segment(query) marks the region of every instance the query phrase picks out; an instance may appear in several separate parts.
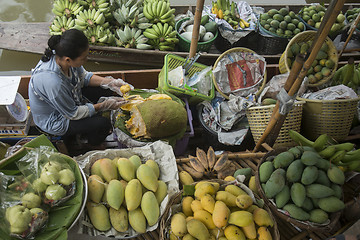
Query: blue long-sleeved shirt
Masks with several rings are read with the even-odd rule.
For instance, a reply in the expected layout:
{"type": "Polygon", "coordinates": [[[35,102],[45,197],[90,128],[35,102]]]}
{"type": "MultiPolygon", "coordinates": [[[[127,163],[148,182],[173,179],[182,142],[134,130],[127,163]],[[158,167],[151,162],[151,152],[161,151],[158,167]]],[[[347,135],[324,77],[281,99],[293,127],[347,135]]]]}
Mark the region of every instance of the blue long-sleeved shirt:
{"type": "Polygon", "coordinates": [[[37,126],[47,133],[61,136],[65,134],[68,128],[70,120],[77,120],[95,115],[95,109],[92,103],[83,103],[81,92],[81,88],[89,85],[90,78],[92,77],[93,73],[87,71],[82,67],[74,68],[72,67],[69,69],[70,77],[67,77],[61,70],[55,60],[55,56],[52,56],[48,62],[39,61],[39,62],[33,71],[30,81],[28,91],[30,106],[34,122],[37,126]]]}

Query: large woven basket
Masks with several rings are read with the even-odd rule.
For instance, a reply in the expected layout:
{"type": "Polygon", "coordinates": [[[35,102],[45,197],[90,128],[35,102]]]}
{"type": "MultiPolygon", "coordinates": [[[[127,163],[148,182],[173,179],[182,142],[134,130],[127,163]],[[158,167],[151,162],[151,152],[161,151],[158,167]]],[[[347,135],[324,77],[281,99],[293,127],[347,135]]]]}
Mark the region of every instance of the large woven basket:
{"type": "Polygon", "coordinates": [[[319,136],[326,133],[336,141],[342,141],[348,136],[351,126],[360,98],[350,99],[326,100],[313,100],[301,98],[296,98],[301,101],[305,101],[303,108],[302,130],[301,130],[306,137],[312,140],[314,140],[319,136]]]}
{"type": "MultiPolygon", "coordinates": [[[[305,31],[296,35],[295,37],[291,39],[287,46],[285,50],[282,54],[279,61],[279,67],[280,73],[283,73],[290,72],[291,66],[288,65],[288,61],[287,60],[288,56],[288,52],[293,44],[296,43],[305,42],[309,40],[313,40],[318,32],[310,30],[309,31],[305,31]]],[[[325,40],[325,43],[327,43],[329,47],[328,52],[327,51],[328,56],[335,64],[330,75],[313,84],[309,84],[309,87],[315,87],[320,86],[329,81],[335,73],[337,68],[338,62],[338,57],[337,50],[331,39],[328,36],[325,40]]]]}
{"type": "Polygon", "coordinates": [[[260,182],[259,173],[259,168],[262,163],[266,161],[272,161],[272,158],[268,159],[268,157],[272,156],[276,156],[278,154],[283,150],[277,149],[273,151],[268,153],[262,158],[257,167],[255,178],[256,185],[258,189],[260,197],[264,200],[266,204],[271,210],[271,211],[276,217],[281,219],[289,223],[298,228],[310,231],[321,233],[328,233],[333,232],[334,227],[339,221],[341,215],[341,211],[336,212],[329,215],[330,222],[327,224],[319,224],[313,223],[309,221],[301,221],[291,217],[278,209],[273,201],[267,198],[263,189],[260,182]]]}
{"type": "MultiPolygon", "coordinates": [[[[183,191],[180,191],[172,197],[169,201],[165,211],[160,221],[160,239],[169,239],[170,230],[171,216],[176,213],[174,206],[178,205],[180,209],[181,207],[182,195],[183,191]]],[[[280,240],[280,235],[277,224],[276,220],[272,214],[272,213],[269,207],[265,204],[264,203],[263,209],[265,209],[269,214],[274,224],[274,226],[270,228],[269,229],[271,233],[272,237],[273,240],[280,240]]],[[[220,190],[224,190],[225,186],[229,185],[230,184],[237,184],[234,182],[227,182],[222,180],[216,179],[212,179],[210,180],[206,180],[209,181],[216,182],[220,184],[220,190]]],[[[255,200],[256,199],[261,201],[260,197],[254,193],[255,200]]],[[[197,182],[193,183],[196,184],[197,182]]],[[[241,187],[243,186],[238,186],[241,187]]]]}
{"type": "MultiPolygon", "coordinates": [[[[252,50],[247,48],[239,47],[234,47],[236,48],[232,48],[222,53],[217,59],[214,64],[213,69],[215,69],[217,65],[221,60],[223,58],[228,54],[232,53],[243,52],[253,53],[255,54],[257,53],[252,50]]],[[[219,86],[217,81],[218,81],[213,74],[212,76],[214,85],[216,90],[226,99],[229,99],[229,96],[222,91],[219,86]]],[[[261,92],[264,88],[266,84],[267,73],[266,70],[265,71],[261,85],[258,90],[256,94],[256,96],[259,96],[261,92]]]]}
{"type": "MultiPolygon", "coordinates": [[[[288,114],[282,126],[278,136],[275,143],[273,147],[275,148],[282,147],[290,147],[296,144],[291,138],[288,133],[288,130],[291,129],[296,131],[300,131],[301,125],[302,116],[303,108],[303,104],[306,102],[300,101],[296,102],[291,110],[288,114]]],[[[246,110],[246,116],[247,116],[251,132],[253,136],[255,142],[257,143],[260,138],[265,130],[272,115],[275,105],[268,105],[262,106],[252,107],[246,110]]]]}

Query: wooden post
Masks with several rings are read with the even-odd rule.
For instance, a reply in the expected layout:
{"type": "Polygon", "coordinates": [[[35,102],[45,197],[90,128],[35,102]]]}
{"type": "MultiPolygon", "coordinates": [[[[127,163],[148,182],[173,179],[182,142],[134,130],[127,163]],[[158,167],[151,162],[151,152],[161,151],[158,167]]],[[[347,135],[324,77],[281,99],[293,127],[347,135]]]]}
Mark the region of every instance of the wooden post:
{"type": "Polygon", "coordinates": [[[192,37],[190,48],[189,57],[190,58],[194,57],[196,53],[198,42],[199,30],[202,14],[204,2],[204,0],[197,0],[197,4],[195,12],[194,20],[194,24],[193,28],[192,37]]]}

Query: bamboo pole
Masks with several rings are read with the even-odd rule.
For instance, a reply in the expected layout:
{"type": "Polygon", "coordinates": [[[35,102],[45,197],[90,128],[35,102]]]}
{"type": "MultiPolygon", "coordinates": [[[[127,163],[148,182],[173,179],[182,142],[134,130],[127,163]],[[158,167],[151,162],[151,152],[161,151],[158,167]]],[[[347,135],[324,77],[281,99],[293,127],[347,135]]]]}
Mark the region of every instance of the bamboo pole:
{"type": "Polygon", "coordinates": [[[194,22],[193,30],[192,34],[192,38],[190,47],[189,58],[190,58],[194,57],[197,51],[198,39],[199,35],[199,31],[202,14],[204,2],[204,0],[197,0],[197,3],[195,11],[194,22]]]}
{"type": "MultiPolygon", "coordinates": [[[[330,30],[332,26],[335,21],[337,16],[340,12],[346,0],[332,0],[325,14],[324,19],[321,24],[314,41],[309,55],[295,81],[291,84],[292,79],[289,80],[290,74],[287,80],[285,86],[288,82],[291,87],[287,94],[291,97],[294,96],[298,91],[303,80],[316,57],[319,50],[327,37],[330,30]]],[[[280,131],[282,125],[286,118],[287,114],[282,115],[278,110],[275,113],[275,108],[266,129],[254,148],[254,153],[258,150],[263,142],[267,143],[272,147],[280,131]]],[[[275,104],[278,105],[279,101],[275,104]]]]}
{"type": "Polygon", "coordinates": [[[338,59],[339,57],[339,60],[342,55],[345,49],[353,34],[353,33],[357,26],[360,21],[360,12],[357,17],[353,23],[351,25],[349,34],[346,40],[342,49],[339,54],[338,59]]]}

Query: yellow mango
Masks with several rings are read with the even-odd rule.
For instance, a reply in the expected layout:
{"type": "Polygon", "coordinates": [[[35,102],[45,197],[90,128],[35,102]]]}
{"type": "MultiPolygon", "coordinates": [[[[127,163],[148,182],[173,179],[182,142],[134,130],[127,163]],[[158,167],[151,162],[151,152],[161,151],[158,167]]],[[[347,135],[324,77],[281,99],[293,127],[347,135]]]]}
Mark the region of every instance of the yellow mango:
{"type": "Polygon", "coordinates": [[[252,205],[253,203],[253,199],[248,195],[238,195],[236,198],[236,205],[241,209],[246,209],[252,205]]]}
{"type": "Polygon", "coordinates": [[[187,233],[182,239],[183,240],[196,240],[196,238],[194,238],[191,234],[187,233]]]}
{"type": "Polygon", "coordinates": [[[190,184],[194,183],[194,181],[192,177],[188,172],[184,171],[180,171],[179,174],[179,179],[181,184],[184,185],[192,185],[190,184]]]}
{"type": "Polygon", "coordinates": [[[107,203],[107,197],[106,190],[107,192],[108,183],[104,183],[104,192],[103,196],[101,200],[102,202],[107,203]]]}
{"type": "Polygon", "coordinates": [[[246,239],[245,235],[239,227],[232,225],[228,225],[224,230],[224,234],[227,240],[246,240],[246,239]]]}
{"type": "Polygon", "coordinates": [[[149,165],[151,167],[155,174],[158,179],[160,175],[160,171],[158,163],[154,160],[150,159],[148,160],[146,160],[145,164],[149,165]]]}
{"type": "Polygon", "coordinates": [[[254,221],[253,218],[253,214],[247,211],[238,211],[230,213],[230,214],[228,222],[229,224],[233,224],[240,227],[244,227],[249,225],[254,221]]]}
{"type": "Polygon", "coordinates": [[[187,230],[191,235],[197,239],[202,240],[209,240],[210,238],[210,234],[207,228],[204,223],[203,224],[200,220],[194,219],[192,219],[186,223],[187,229],[187,230]]]}
{"type": "Polygon", "coordinates": [[[106,194],[107,204],[108,202],[109,206],[117,210],[119,209],[121,205],[124,200],[125,191],[122,184],[119,180],[114,179],[110,181],[107,187],[106,194]]]}
{"type": "Polygon", "coordinates": [[[218,191],[220,188],[220,184],[216,182],[206,181],[205,180],[198,182],[195,186],[195,190],[199,188],[202,184],[209,183],[215,188],[215,191],[218,191]]]}
{"type": "Polygon", "coordinates": [[[215,200],[211,195],[207,194],[206,194],[202,196],[200,200],[203,210],[204,208],[207,211],[212,214],[214,209],[215,204],[215,200]]]}
{"type": "Polygon", "coordinates": [[[129,181],[125,189],[125,200],[128,212],[134,210],[140,206],[142,195],[142,187],[140,181],[137,179],[133,179],[129,181]]]}
{"type": "Polygon", "coordinates": [[[228,177],[227,175],[224,179],[224,181],[235,181],[236,180],[235,177],[234,177],[230,175],[228,177]]]}
{"type": "Polygon", "coordinates": [[[97,175],[101,177],[103,179],[104,179],[101,173],[100,166],[100,162],[99,160],[101,159],[97,160],[96,160],[91,167],[90,170],[91,175],[97,175]]]}
{"type": "Polygon", "coordinates": [[[189,220],[194,219],[194,216],[187,216],[186,218],[186,222],[191,221],[189,220]]]}
{"type": "Polygon", "coordinates": [[[183,237],[188,232],[187,230],[186,219],[184,214],[180,213],[176,213],[171,217],[171,221],[170,226],[171,224],[171,230],[175,235],[179,237],[183,237]]]}
{"type": "Polygon", "coordinates": [[[100,203],[100,200],[101,202],[105,190],[105,186],[103,180],[100,176],[96,175],[90,175],[88,179],[88,196],[90,200],[96,203],[100,203]]]}
{"type": "Polygon", "coordinates": [[[216,227],[213,221],[212,216],[208,211],[204,210],[199,210],[194,212],[194,218],[200,220],[203,224],[204,222],[205,226],[209,229],[213,229],[216,228],[216,227]]]}
{"type": "Polygon", "coordinates": [[[135,166],[135,170],[136,169],[142,164],[141,159],[138,155],[131,155],[133,156],[129,157],[129,161],[135,166]]]}
{"type": "Polygon", "coordinates": [[[256,229],[255,224],[253,221],[250,225],[243,227],[241,227],[242,230],[246,237],[246,238],[251,239],[255,239],[257,237],[257,233],[256,229]]]}
{"type": "Polygon", "coordinates": [[[224,236],[220,237],[219,236],[218,240],[229,240],[224,236]]]}
{"type": "Polygon", "coordinates": [[[117,166],[113,163],[111,159],[107,158],[104,158],[97,160],[100,161],[99,166],[101,174],[106,182],[110,182],[113,179],[118,179],[118,173],[117,166]]]}
{"type": "Polygon", "coordinates": [[[209,183],[203,183],[205,184],[201,184],[198,188],[195,188],[195,192],[194,193],[195,199],[200,200],[203,195],[207,194],[214,195],[216,192],[216,190],[213,184],[209,183]]]}
{"type": "Polygon", "coordinates": [[[186,217],[187,216],[192,216],[193,214],[193,210],[192,212],[191,205],[192,201],[194,201],[194,200],[191,196],[187,196],[182,199],[182,210],[186,217]]]}
{"type": "Polygon", "coordinates": [[[216,195],[215,199],[219,201],[223,201],[228,207],[233,207],[237,206],[236,203],[236,196],[226,191],[218,191],[216,194],[216,195]]]}
{"type": "Polygon", "coordinates": [[[253,213],[255,209],[260,208],[258,206],[253,204],[254,205],[249,206],[246,210],[251,213],[253,213]]]}
{"type": "Polygon", "coordinates": [[[141,164],[136,171],[136,175],[137,179],[139,179],[143,186],[149,190],[156,192],[156,191],[158,187],[158,179],[155,174],[153,170],[149,165],[145,164],[141,164]]]}
{"type": "Polygon", "coordinates": [[[203,209],[201,204],[200,200],[196,200],[196,199],[192,201],[190,207],[191,205],[191,209],[193,212],[203,209]]]}
{"type": "Polygon", "coordinates": [[[104,205],[91,202],[86,202],[86,207],[90,220],[92,224],[97,230],[102,231],[108,231],[111,227],[109,215],[109,213],[107,209],[104,205]]]}
{"type": "Polygon", "coordinates": [[[214,210],[212,216],[213,221],[216,227],[221,228],[225,227],[226,226],[230,215],[230,211],[226,204],[224,202],[220,201],[216,201],[215,203],[214,210]]]}
{"type": "Polygon", "coordinates": [[[161,203],[166,196],[167,196],[167,192],[168,188],[165,182],[161,180],[158,180],[158,187],[155,193],[155,195],[159,204],[161,204],[161,203]]]}
{"type": "Polygon", "coordinates": [[[129,181],[135,178],[136,171],[136,167],[135,166],[129,159],[125,158],[119,158],[117,162],[117,167],[120,175],[123,180],[129,181]]]}
{"type": "Polygon", "coordinates": [[[239,187],[235,185],[229,185],[225,187],[225,191],[226,191],[234,195],[234,196],[243,195],[249,195],[246,192],[239,187]]]}
{"type": "Polygon", "coordinates": [[[149,226],[152,226],[156,224],[159,218],[160,214],[160,210],[159,205],[156,198],[155,194],[151,191],[147,191],[142,197],[141,202],[141,210],[142,210],[144,214],[146,219],[149,226]]]}
{"type": "Polygon", "coordinates": [[[216,237],[216,239],[219,239],[220,237],[224,237],[224,232],[222,228],[216,228],[209,230],[209,231],[211,235],[216,237]]]}
{"type": "Polygon", "coordinates": [[[178,238],[171,230],[169,239],[172,240],[178,240],[178,238]]]}
{"type": "Polygon", "coordinates": [[[126,209],[122,206],[119,209],[119,210],[112,208],[109,209],[109,213],[111,225],[115,228],[116,231],[121,232],[125,232],[127,231],[129,226],[128,217],[128,213],[126,209]]]}
{"type": "Polygon", "coordinates": [[[259,227],[257,231],[258,235],[258,240],[272,240],[272,236],[268,228],[264,226],[260,227],[259,227]]]}
{"type": "Polygon", "coordinates": [[[141,209],[139,208],[136,209],[128,212],[128,217],[130,226],[138,233],[145,233],[146,231],[146,219],[141,209]]]}
{"type": "Polygon", "coordinates": [[[264,209],[260,208],[258,208],[253,211],[253,218],[255,222],[258,226],[264,226],[269,227],[267,226],[273,227],[274,224],[272,219],[268,212],[264,209]]]}
{"type": "Polygon", "coordinates": [[[248,182],[249,187],[252,191],[258,195],[259,195],[259,193],[258,189],[256,185],[255,178],[255,176],[251,176],[249,180],[249,184],[248,182]]]}

